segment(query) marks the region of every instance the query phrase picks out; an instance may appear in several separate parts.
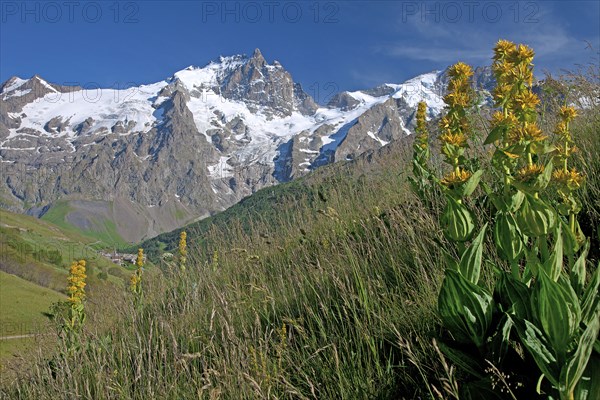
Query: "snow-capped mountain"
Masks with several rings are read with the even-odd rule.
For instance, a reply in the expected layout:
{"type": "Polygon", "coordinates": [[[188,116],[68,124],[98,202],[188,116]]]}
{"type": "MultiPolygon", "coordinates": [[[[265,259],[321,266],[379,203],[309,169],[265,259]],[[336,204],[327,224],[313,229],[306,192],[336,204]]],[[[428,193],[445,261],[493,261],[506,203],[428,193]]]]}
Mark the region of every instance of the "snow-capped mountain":
{"type": "Polygon", "coordinates": [[[419,101],[426,100],[432,118],[441,112],[444,74],[440,72],[427,73],[400,84],[385,84],[369,90],[339,93],[326,105],[318,105],[276,60],[270,65],[257,49],[252,56],[222,57],[201,68],[191,66],[160,82],[124,89],[93,89],[52,84],[37,76],[25,80],[15,76],[0,86],[0,166],[2,170],[0,202],[4,208],[40,215],[58,203],[68,202],[66,218],[73,224],[93,229],[98,220],[112,220],[122,237],[133,241],[177,227],[225,208],[263,187],[292,179],[330,162],[351,159],[365,151],[376,149],[410,134],[414,112],[419,101]]]}

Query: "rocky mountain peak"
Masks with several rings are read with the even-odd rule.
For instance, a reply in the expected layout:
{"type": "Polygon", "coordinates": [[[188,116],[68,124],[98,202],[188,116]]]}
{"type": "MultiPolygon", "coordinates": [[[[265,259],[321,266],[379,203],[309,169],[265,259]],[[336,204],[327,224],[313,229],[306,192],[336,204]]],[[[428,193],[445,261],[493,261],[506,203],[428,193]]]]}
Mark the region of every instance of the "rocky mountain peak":
{"type": "Polygon", "coordinates": [[[16,89],[27,81],[20,78],[20,77],[17,76],[13,76],[10,78],[0,86],[0,94],[4,94],[16,89]]]}
{"type": "MultiPolygon", "coordinates": [[[[98,204],[117,213],[110,217],[125,240],[135,240],[179,227],[191,220],[222,210],[263,187],[296,178],[329,162],[354,159],[363,152],[378,149],[411,133],[417,101],[426,101],[432,118],[443,110],[443,74],[433,71],[400,84],[386,84],[367,90],[340,93],[326,106],[319,107],[278,61],[269,63],[257,48],[251,57],[240,55],[219,58],[202,67],[189,66],[163,81],[121,90],[108,89],[96,102],[88,101],[82,89],[49,83],[38,75],[28,79],[13,77],[0,85],[0,158],[4,175],[0,185],[0,205],[9,209],[38,215],[58,200],[68,202],[74,213],[87,216],[80,226],[103,222],[108,214],[99,211],[98,204]],[[21,179],[25,170],[29,179],[21,179]]],[[[490,74],[481,70],[481,83],[484,88],[490,74]]]]}
{"type": "Polygon", "coordinates": [[[251,61],[257,64],[257,65],[261,65],[263,66],[267,64],[267,63],[260,50],[261,49],[256,48],[253,53],[251,59],[251,61]]]}
{"type": "Polygon", "coordinates": [[[256,48],[251,58],[237,64],[221,81],[220,89],[222,95],[226,98],[245,102],[257,111],[261,109],[283,116],[290,116],[294,110],[306,115],[313,113],[317,108],[316,104],[312,98],[302,90],[301,86],[294,82],[291,75],[279,62],[275,61],[272,65],[268,63],[259,49],[256,48]]]}

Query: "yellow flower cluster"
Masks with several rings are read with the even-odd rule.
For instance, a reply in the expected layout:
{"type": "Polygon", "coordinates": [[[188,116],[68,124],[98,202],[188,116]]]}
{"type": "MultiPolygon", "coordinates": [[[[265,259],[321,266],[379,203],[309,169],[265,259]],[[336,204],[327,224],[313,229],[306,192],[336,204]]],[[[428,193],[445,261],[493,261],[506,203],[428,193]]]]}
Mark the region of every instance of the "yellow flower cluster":
{"type": "Polygon", "coordinates": [[[520,44],[518,46],[511,42],[506,40],[499,40],[494,49],[494,61],[492,69],[497,82],[497,85],[493,93],[497,106],[507,110],[515,110],[524,111],[529,113],[533,111],[539,102],[539,98],[530,90],[533,80],[533,63],[534,52],[530,47],[520,44]]]}
{"type": "Polygon", "coordinates": [[[530,183],[536,180],[538,176],[540,176],[544,171],[544,166],[536,164],[530,164],[518,170],[516,176],[517,180],[523,183],[530,183]]]}
{"type": "Polygon", "coordinates": [[[537,95],[529,91],[525,91],[525,92],[517,94],[514,99],[513,107],[517,111],[528,112],[535,111],[536,108],[540,101],[537,95]]]}
{"type": "Polygon", "coordinates": [[[450,67],[448,74],[450,78],[454,80],[457,79],[466,79],[470,78],[473,74],[473,70],[469,65],[462,62],[459,62],[450,67]]]}
{"type": "Polygon", "coordinates": [[[471,172],[463,169],[459,168],[457,170],[450,173],[442,178],[441,183],[451,189],[464,183],[472,176],[471,172]]]}
{"type": "Polygon", "coordinates": [[[455,134],[461,132],[465,132],[468,128],[468,122],[464,115],[465,109],[471,106],[473,102],[473,93],[470,84],[470,79],[473,74],[472,68],[465,63],[459,62],[451,67],[448,73],[450,80],[448,87],[449,93],[444,97],[444,101],[448,104],[449,108],[448,114],[442,119],[440,126],[444,133],[449,132],[455,134]]]}
{"type": "Polygon", "coordinates": [[[450,108],[460,107],[461,108],[467,108],[473,101],[473,95],[470,84],[470,79],[473,74],[472,68],[468,65],[459,61],[449,69],[448,76],[450,77],[450,81],[448,85],[448,89],[449,93],[444,97],[444,101],[448,104],[450,108]]]}
{"type": "Polygon", "coordinates": [[[467,141],[467,137],[461,132],[455,134],[450,131],[447,131],[440,135],[439,139],[444,143],[459,147],[463,147],[466,146],[467,141]]]}
{"type": "Polygon", "coordinates": [[[448,75],[450,78],[448,85],[448,94],[444,97],[444,101],[448,104],[448,111],[446,115],[441,118],[439,125],[441,132],[439,138],[441,145],[441,151],[445,156],[445,162],[449,164],[452,168],[452,172],[443,178],[440,182],[451,190],[467,181],[472,173],[461,167],[463,155],[465,150],[468,146],[468,134],[470,131],[470,125],[467,116],[467,109],[473,105],[474,98],[470,80],[473,75],[473,69],[469,66],[461,61],[449,68],[448,75]]]}
{"type": "Polygon", "coordinates": [[[571,142],[570,128],[569,126],[571,121],[577,116],[577,112],[574,107],[570,106],[562,106],[559,111],[560,120],[557,125],[555,132],[563,141],[571,142]]]}
{"type": "Polygon", "coordinates": [[[143,249],[141,248],[139,248],[136,260],[136,265],[138,268],[142,268],[143,266],[144,255],[143,254],[143,249]]]}
{"type": "Polygon", "coordinates": [[[81,260],[78,262],[73,262],[70,268],[70,272],[68,278],[67,277],[68,282],[67,293],[70,295],[68,300],[73,306],[81,304],[85,298],[85,289],[86,283],[85,281],[87,277],[86,272],[86,264],[85,260],[81,260]]]}
{"type": "Polygon", "coordinates": [[[513,53],[513,63],[520,65],[527,65],[532,63],[535,54],[533,50],[528,45],[519,44],[516,49],[516,52],[513,53]]]}
{"type": "Polygon", "coordinates": [[[503,125],[510,129],[518,124],[518,120],[513,113],[509,111],[505,114],[498,111],[493,114],[491,122],[493,126],[503,125]]]}
{"type": "Polygon", "coordinates": [[[562,120],[567,123],[571,122],[577,115],[577,112],[574,107],[570,106],[562,106],[559,111],[559,115],[562,120]]]}
{"type": "Polygon", "coordinates": [[[579,172],[573,168],[566,171],[562,169],[555,170],[552,175],[553,180],[560,186],[559,190],[566,192],[570,192],[576,190],[580,188],[584,181],[584,176],[579,172]]]}
{"type": "Polygon", "coordinates": [[[547,136],[543,134],[543,133],[536,123],[525,123],[524,126],[518,126],[508,131],[508,142],[510,145],[519,143],[524,142],[541,142],[547,139],[547,136]]]}
{"type": "Polygon", "coordinates": [[[493,58],[496,62],[508,59],[513,55],[516,49],[515,44],[507,40],[500,39],[497,43],[494,49],[494,54],[493,58]]]}
{"type": "Polygon", "coordinates": [[[554,149],[557,159],[558,159],[564,162],[565,161],[570,157],[577,152],[578,152],[578,148],[575,146],[562,146],[560,145],[554,149]]]}
{"type": "Polygon", "coordinates": [[[557,189],[566,204],[574,204],[569,199],[571,193],[580,188],[583,183],[584,179],[583,175],[575,169],[568,167],[568,159],[577,149],[573,144],[569,126],[571,121],[577,116],[577,112],[573,106],[562,106],[559,111],[560,120],[557,125],[555,132],[558,136],[559,140],[555,151],[556,157],[561,164],[561,169],[554,172],[552,176],[553,180],[557,187],[557,189]]]}
{"type": "Polygon", "coordinates": [[[141,283],[141,276],[137,276],[139,275],[135,272],[131,275],[130,280],[130,288],[132,292],[136,292],[139,284],[141,283]]]}

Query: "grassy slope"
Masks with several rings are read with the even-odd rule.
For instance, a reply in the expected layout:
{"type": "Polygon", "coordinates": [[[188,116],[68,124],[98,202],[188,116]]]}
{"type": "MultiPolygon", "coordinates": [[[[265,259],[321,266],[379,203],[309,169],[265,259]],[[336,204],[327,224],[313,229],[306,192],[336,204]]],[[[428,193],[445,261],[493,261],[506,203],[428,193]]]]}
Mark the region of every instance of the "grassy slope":
{"type": "Polygon", "coordinates": [[[73,260],[84,259],[88,260],[88,273],[92,280],[97,280],[97,274],[103,271],[107,272],[115,266],[108,260],[99,256],[93,246],[96,241],[71,230],[66,230],[52,223],[21,214],[12,213],[0,209],[0,244],[2,248],[2,256],[0,260],[0,267],[3,271],[17,275],[38,285],[59,291],[64,290],[67,269],[73,260]]]}
{"type": "Polygon", "coordinates": [[[52,206],[42,217],[41,219],[49,222],[72,234],[92,239],[96,248],[108,247],[107,244],[115,244],[119,246],[127,244],[120,236],[117,231],[114,221],[104,219],[100,221],[94,221],[94,229],[84,231],[69,223],[66,218],[71,210],[68,201],[57,201],[52,206]]]}
{"type": "MultiPolygon", "coordinates": [[[[106,291],[112,291],[123,286],[123,278],[127,278],[129,274],[126,270],[97,255],[96,251],[90,246],[96,241],[71,230],[65,230],[47,221],[20,214],[11,213],[0,209],[0,336],[35,333],[45,329],[37,329],[47,320],[41,313],[49,311],[50,304],[64,297],[68,267],[73,260],[86,259],[88,268],[88,291],[92,298],[105,296],[106,291]],[[97,275],[102,272],[107,273],[107,280],[101,280],[97,275]]],[[[0,341],[0,357],[4,363],[7,357],[30,347],[37,348],[39,343],[34,339],[0,341]]]]}
{"type": "MultiPolygon", "coordinates": [[[[0,271],[0,337],[51,333],[50,338],[54,331],[45,313],[49,312],[52,304],[66,299],[65,295],[39,286],[13,275],[0,271]]],[[[14,359],[24,356],[39,346],[40,340],[51,339],[47,337],[26,337],[22,338],[0,339],[0,375],[6,363],[14,359]]]]}
{"type": "MultiPolygon", "coordinates": [[[[109,350],[82,354],[81,365],[102,365],[117,375],[98,373],[92,381],[84,368],[75,372],[77,379],[98,397],[107,397],[105,390],[111,379],[119,383],[125,398],[137,397],[184,398],[222,394],[223,398],[258,398],[262,396],[297,397],[340,398],[386,398],[411,397],[425,393],[419,373],[403,351],[404,341],[417,339],[412,360],[418,366],[434,356],[427,340],[437,329],[434,306],[441,273],[439,252],[433,249],[438,229],[435,222],[416,201],[406,186],[407,149],[399,144],[382,150],[370,163],[367,156],[355,163],[332,165],[296,182],[262,190],[228,211],[188,229],[190,249],[186,273],[171,275],[168,280],[145,280],[145,310],[141,316],[124,304],[121,322],[108,333],[109,350]],[[133,384],[130,368],[143,368],[140,384],[133,384]],[[134,366],[136,354],[152,354],[152,358],[134,366]]],[[[47,399],[59,393],[62,382],[55,387],[59,392],[39,392],[32,386],[29,395],[47,399]]],[[[162,243],[172,248],[178,233],[174,231],[162,243]]]]}
{"type": "Polygon", "coordinates": [[[41,287],[16,276],[0,271],[0,309],[2,313],[0,320],[0,336],[8,336],[29,334],[36,333],[43,333],[46,329],[47,318],[42,314],[48,312],[52,303],[66,299],[65,295],[49,289],[41,287]]]}
{"type": "MultiPolygon", "coordinates": [[[[381,150],[379,156],[364,156],[356,162],[326,167],[301,180],[261,191],[226,212],[187,228],[190,245],[187,270],[180,272],[161,261],[167,279],[144,279],[144,310],[135,310],[129,302],[120,305],[120,323],[87,338],[94,344],[74,361],[58,361],[57,370],[71,370],[46,385],[44,369],[31,375],[33,381],[19,385],[20,397],[40,399],[59,397],[74,387],[94,398],[318,398],[322,399],[403,398],[433,398],[429,385],[445,375],[430,342],[440,332],[435,307],[444,264],[440,245],[445,245],[437,223],[441,202],[434,192],[430,211],[411,194],[406,182],[409,151],[396,143],[381,150]]],[[[574,127],[587,166],[588,186],[584,199],[587,235],[598,237],[600,172],[598,133],[600,126],[597,112],[574,127]]],[[[177,230],[144,243],[145,249],[176,248],[177,230]]]]}

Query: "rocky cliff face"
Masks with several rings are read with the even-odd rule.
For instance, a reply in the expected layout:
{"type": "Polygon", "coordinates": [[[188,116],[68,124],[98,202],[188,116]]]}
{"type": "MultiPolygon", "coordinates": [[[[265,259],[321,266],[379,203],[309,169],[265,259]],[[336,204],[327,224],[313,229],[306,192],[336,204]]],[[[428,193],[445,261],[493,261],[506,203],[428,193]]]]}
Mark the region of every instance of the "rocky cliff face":
{"type": "Polygon", "coordinates": [[[100,229],[108,220],[125,240],[138,241],[226,208],[262,187],[293,179],[327,163],[354,158],[363,152],[377,149],[410,133],[417,101],[425,100],[433,117],[443,108],[442,93],[444,74],[438,72],[423,75],[401,84],[388,84],[364,91],[339,93],[327,106],[318,106],[277,60],[270,65],[257,49],[252,56],[223,57],[201,68],[189,67],[160,82],[122,90],[87,90],[48,83],[38,76],[29,79],[11,78],[0,87],[0,203],[2,207],[39,216],[60,204],[68,221],[86,229],[100,229]]]}

